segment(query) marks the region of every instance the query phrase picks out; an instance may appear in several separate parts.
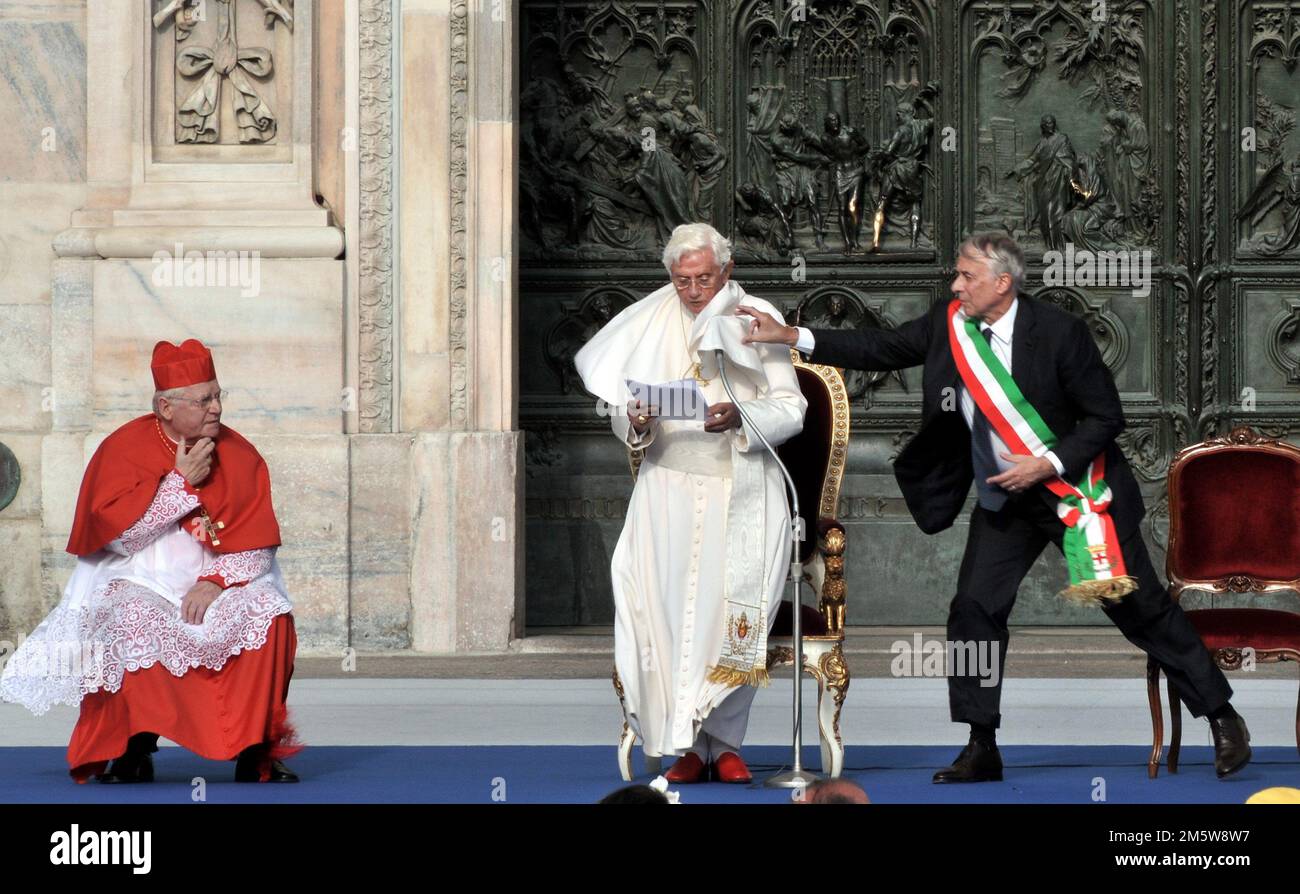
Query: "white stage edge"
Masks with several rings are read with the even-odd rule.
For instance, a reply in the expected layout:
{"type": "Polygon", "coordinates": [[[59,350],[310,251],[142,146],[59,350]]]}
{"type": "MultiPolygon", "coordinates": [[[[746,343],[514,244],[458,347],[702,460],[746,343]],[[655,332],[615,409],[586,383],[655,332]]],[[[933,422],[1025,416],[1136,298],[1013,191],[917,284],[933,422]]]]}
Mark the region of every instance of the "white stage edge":
{"type": "MultiPolygon", "coordinates": [[[[298,679],[291,684],[289,705],[303,741],[311,745],[614,745],[622,721],[609,680],[298,679]]],[[[1135,679],[1009,679],[1003,684],[1001,744],[1150,745],[1151,732],[1144,681],[1135,679]]],[[[867,678],[853,681],[841,718],[841,732],[847,745],[961,745],[967,728],[949,722],[946,683],[943,678],[867,678]]],[[[1233,704],[1248,721],[1253,746],[1295,746],[1296,680],[1248,679],[1239,674],[1230,679],[1235,691],[1233,704]]],[[[66,746],[77,715],[73,708],[57,708],[38,719],[17,705],[0,704],[0,746],[66,746]]],[[[790,742],[790,682],[787,678],[759,692],[754,704],[746,744],[767,745],[790,742]]],[[[1208,724],[1184,712],[1184,744],[1210,745],[1208,724]]],[[[816,745],[815,684],[805,684],[805,745],[816,745]]]]}

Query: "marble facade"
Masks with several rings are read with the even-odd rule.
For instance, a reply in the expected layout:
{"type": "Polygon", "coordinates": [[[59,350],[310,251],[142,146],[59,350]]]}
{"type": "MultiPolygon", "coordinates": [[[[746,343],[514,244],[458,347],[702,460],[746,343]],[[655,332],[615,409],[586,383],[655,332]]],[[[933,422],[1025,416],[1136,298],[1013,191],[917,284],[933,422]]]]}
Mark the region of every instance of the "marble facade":
{"type": "Polygon", "coordinates": [[[33,627],[60,594],[72,564],[64,549],[82,469],[100,439],[149,405],[148,350],[157,339],[201,338],[213,348],[222,384],[231,394],[223,421],[250,437],[268,460],[284,541],[280,553],[305,654],[405,650],[446,653],[503,651],[523,633],[523,440],[517,424],[514,97],[515,23],[492,5],[444,0],[302,0],[269,5],[259,0],[0,0],[0,44],[10,76],[0,83],[0,113],[8,124],[0,140],[0,440],[17,459],[22,483],[0,514],[0,640],[13,640],[33,627]],[[221,108],[186,114],[227,20],[245,78],[230,73],[220,84],[221,108]],[[242,116],[234,100],[252,86],[266,108],[242,116]]]}

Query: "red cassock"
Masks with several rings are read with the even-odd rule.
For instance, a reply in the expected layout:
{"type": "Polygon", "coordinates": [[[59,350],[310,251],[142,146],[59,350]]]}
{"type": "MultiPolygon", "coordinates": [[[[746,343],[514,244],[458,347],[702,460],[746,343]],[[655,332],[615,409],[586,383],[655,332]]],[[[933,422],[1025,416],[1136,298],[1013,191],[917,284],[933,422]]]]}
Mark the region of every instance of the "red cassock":
{"type": "MultiPolygon", "coordinates": [[[[182,589],[198,579],[214,580],[225,589],[209,609],[212,627],[222,630],[205,639],[199,630],[176,619],[177,609],[142,585],[112,610],[118,638],[151,640],[160,625],[168,629],[169,644],[159,648],[175,660],[139,661],[130,652],[135,642],[107,644],[113,666],[123,663],[119,688],[101,687],[85,693],[67,754],[72,776],[80,782],[104,771],[107,762],[125,752],[129,737],[140,732],[156,733],[204,757],[219,760],[233,759],[247,747],[264,744],[263,779],[272,761],[300,750],[287,713],[286,700],[296,649],[296,634],[286,603],[274,607],[279,566],[266,570],[280,539],[265,461],[245,438],[223,425],[217,438],[210,474],[194,489],[175,472],[175,448],[151,414],[137,418],[110,435],[97,450],[85,472],[67,550],[87,561],[100,556],[123,561],[105,549],[156,515],[174,542],[178,529],[203,546],[213,573],[188,578],[182,589]],[[237,606],[223,616],[213,611],[246,597],[259,605],[258,623],[245,626],[237,606]],[[264,562],[256,579],[230,583],[243,575],[227,569],[257,561],[264,562]],[[243,586],[264,588],[265,595],[234,592],[243,586]],[[195,655],[175,654],[193,648],[195,655]]],[[[113,595],[121,580],[97,591],[113,595]]]]}
{"type": "Polygon", "coordinates": [[[79,783],[105,771],[108,761],[126,752],[127,740],[138,732],[156,733],[203,757],[216,760],[231,760],[246,748],[261,743],[272,743],[260,772],[267,778],[270,761],[287,758],[301,749],[287,714],[286,701],[297,642],[291,614],[274,619],[266,644],[259,649],[232,657],[220,672],[198,666],[178,678],[160,664],[127,674],[115,694],[101,690],[84,696],[68,749],[69,772],[79,783]]]}

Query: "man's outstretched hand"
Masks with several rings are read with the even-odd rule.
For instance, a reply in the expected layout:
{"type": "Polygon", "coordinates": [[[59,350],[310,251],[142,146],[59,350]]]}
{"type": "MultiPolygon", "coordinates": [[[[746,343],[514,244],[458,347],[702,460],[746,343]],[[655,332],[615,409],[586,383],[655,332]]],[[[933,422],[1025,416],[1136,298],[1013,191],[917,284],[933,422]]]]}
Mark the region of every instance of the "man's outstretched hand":
{"type": "Polygon", "coordinates": [[[736,308],[737,315],[749,317],[751,321],[748,331],[742,340],[744,344],[763,343],[784,344],[794,348],[799,337],[797,328],[783,325],[772,315],[748,306],[742,305],[736,308]]]}
{"type": "Polygon", "coordinates": [[[186,623],[196,625],[201,624],[209,607],[222,592],[221,587],[210,581],[198,581],[183,597],[181,605],[181,618],[186,623]]]}

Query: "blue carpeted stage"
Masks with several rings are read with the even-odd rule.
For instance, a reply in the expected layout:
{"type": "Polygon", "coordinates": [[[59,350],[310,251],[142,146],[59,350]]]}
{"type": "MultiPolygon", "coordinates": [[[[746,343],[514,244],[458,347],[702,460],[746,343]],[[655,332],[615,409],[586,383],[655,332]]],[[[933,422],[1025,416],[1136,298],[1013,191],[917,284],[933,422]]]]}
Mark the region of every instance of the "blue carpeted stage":
{"type": "MultiPolygon", "coordinates": [[[[615,748],[536,746],[432,747],[319,747],[308,748],[290,763],[305,781],[296,785],[246,785],[232,782],[234,764],[203,760],[179,748],[166,747],[154,756],[157,780],[151,785],[106,786],[93,782],[78,786],[65,774],[64,749],[52,747],[0,747],[0,803],[190,803],[195,776],[206,780],[206,803],[591,803],[623,784],[615,772],[615,748]]],[[[1146,779],[1147,748],[1138,746],[1004,746],[1005,782],[964,786],[935,786],[929,781],[935,769],[948,763],[960,748],[949,746],[857,746],[847,750],[845,777],[860,783],[875,803],[1091,803],[1102,779],[1107,803],[1242,803],[1251,793],[1270,786],[1300,786],[1300,761],[1293,747],[1260,747],[1248,768],[1226,782],[1215,779],[1209,746],[1184,747],[1179,774],[1146,779]]],[[[677,787],[683,803],[782,803],[790,800],[790,792],[751,786],[704,784],[677,787]]],[[[745,758],[759,781],[777,769],[788,751],[776,745],[745,748],[745,758]]],[[[817,749],[808,747],[805,765],[817,767],[817,749]]]]}

